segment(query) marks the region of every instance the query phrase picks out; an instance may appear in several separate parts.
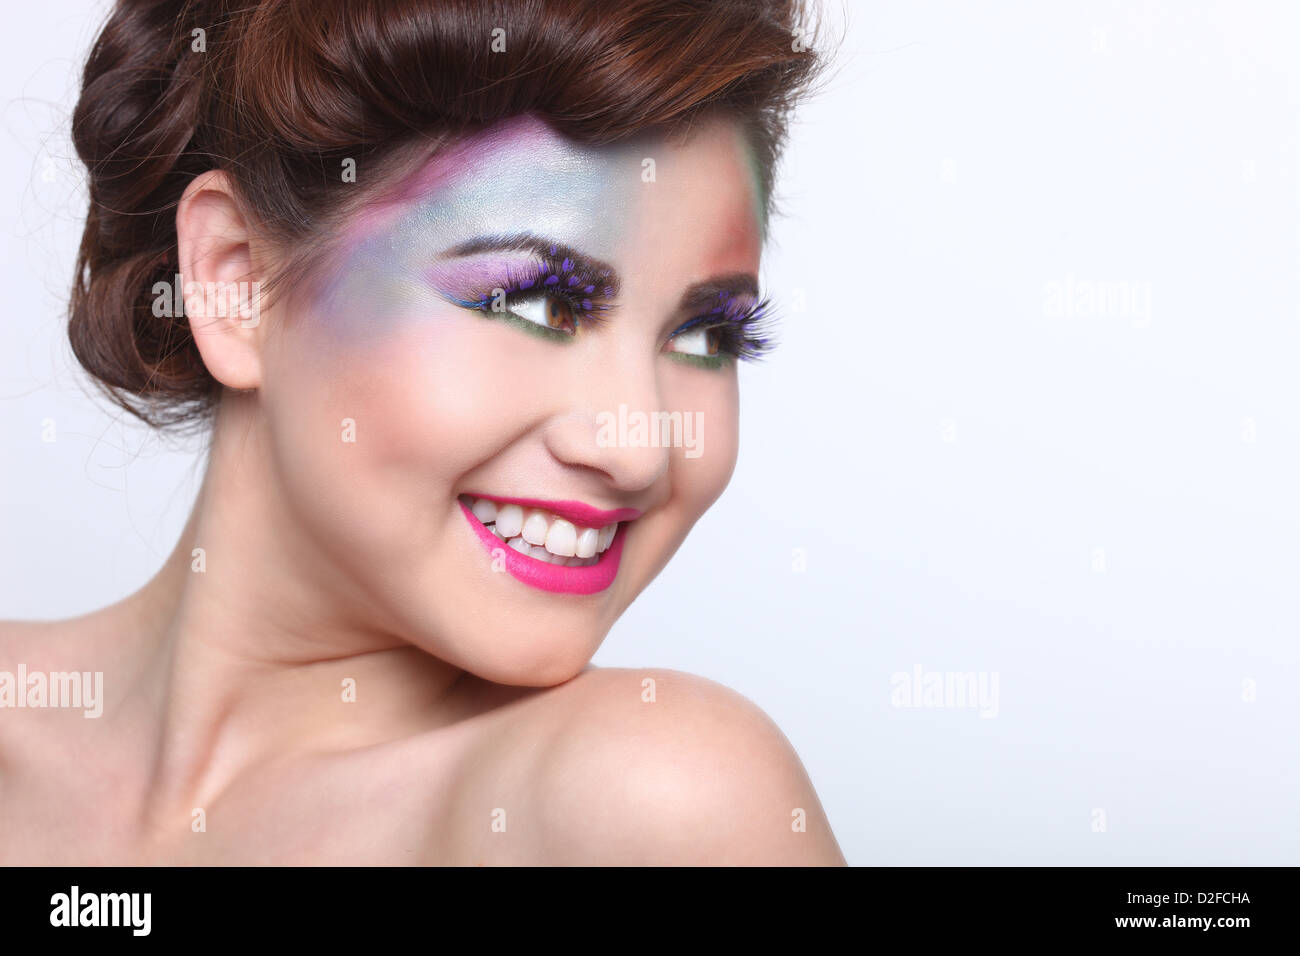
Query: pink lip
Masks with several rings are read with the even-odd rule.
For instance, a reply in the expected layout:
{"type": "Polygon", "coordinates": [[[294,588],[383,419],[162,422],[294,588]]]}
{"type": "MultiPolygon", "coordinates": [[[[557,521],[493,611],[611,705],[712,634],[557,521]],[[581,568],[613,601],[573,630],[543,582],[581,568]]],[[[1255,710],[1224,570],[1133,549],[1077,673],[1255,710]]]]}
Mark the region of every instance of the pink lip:
{"type": "MultiPolygon", "coordinates": [[[[572,594],[591,594],[607,589],[612,583],[617,575],[626,527],[619,527],[609,547],[595,564],[581,567],[560,566],[541,561],[516,551],[486,528],[463,502],[458,502],[471,528],[494,558],[500,557],[508,573],[521,582],[548,592],[572,594]]],[[[553,508],[550,503],[508,499],[491,499],[543,508],[572,521],[568,513],[553,508]]],[[[575,502],[560,502],[555,504],[579,505],[588,517],[619,514],[623,512],[603,512],[575,502]]],[[[602,517],[598,527],[613,523],[610,519],[602,517]]],[[[622,509],[636,515],[641,514],[631,509],[622,509]]]]}
{"type": "Polygon", "coordinates": [[[642,512],[632,508],[625,508],[610,510],[603,510],[578,501],[552,501],[539,499],[501,498],[470,493],[469,497],[485,499],[499,503],[514,504],[527,508],[533,508],[550,512],[579,526],[598,529],[613,523],[633,520],[641,516],[642,512]]]}

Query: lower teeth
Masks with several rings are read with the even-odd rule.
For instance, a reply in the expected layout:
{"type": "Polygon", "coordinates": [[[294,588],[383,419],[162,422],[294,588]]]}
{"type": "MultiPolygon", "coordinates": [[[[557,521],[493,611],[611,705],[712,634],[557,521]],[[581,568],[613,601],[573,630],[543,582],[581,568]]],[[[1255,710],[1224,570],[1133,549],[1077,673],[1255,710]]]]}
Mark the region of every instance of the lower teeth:
{"type": "MultiPolygon", "coordinates": [[[[544,562],[560,566],[583,567],[597,564],[600,558],[599,554],[588,558],[570,557],[555,555],[538,545],[529,545],[520,534],[506,542],[515,550],[525,555],[544,562]]],[[[494,523],[485,525],[494,535],[503,540],[494,523]]]]}

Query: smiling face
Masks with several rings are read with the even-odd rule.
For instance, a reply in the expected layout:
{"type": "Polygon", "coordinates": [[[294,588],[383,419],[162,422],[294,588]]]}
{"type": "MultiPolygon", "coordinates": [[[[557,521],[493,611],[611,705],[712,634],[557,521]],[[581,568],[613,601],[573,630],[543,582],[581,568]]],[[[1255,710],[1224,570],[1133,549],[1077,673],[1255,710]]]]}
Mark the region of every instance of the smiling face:
{"type": "Polygon", "coordinates": [[[519,118],[442,150],[398,188],[367,204],[346,228],[308,302],[294,298],[290,316],[267,339],[260,393],[285,506],[338,579],[348,581],[356,617],[490,681],[543,686],[568,679],[585,666],[618,616],[657,574],[725,486],[736,462],[738,399],[734,356],[764,349],[756,284],[763,224],[751,154],[737,126],[719,119],[700,126],[682,142],[656,137],[602,148],[578,145],[530,118],[519,118]]]}

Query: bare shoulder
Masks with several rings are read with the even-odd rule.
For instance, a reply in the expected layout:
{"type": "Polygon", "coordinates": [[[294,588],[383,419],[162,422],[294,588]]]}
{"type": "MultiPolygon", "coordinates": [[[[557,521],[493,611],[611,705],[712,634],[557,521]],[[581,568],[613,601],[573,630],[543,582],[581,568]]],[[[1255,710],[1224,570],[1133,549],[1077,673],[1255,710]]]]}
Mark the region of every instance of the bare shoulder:
{"type": "Polygon", "coordinates": [[[587,670],[571,681],[533,697],[519,714],[528,728],[528,770],[521,781],[523,842],[540,862],[563,864],[712,864],[839,865],[845,863],[808,775],[788,739],[766,713],[742,695],[713,681],[675,670],[602,668],[587,670]]]}
{"type": "Polygon", "coordinates": [[[0,758],[12,759],[22,754],[32,755],[46,751],[62,730],[88,730],[83,716],[97,704],[102,707],[103,673],[119,665],[123,626],[110,611],[102,610],[77,617],[55,620],[0,620],[0,712],[0,758]],[[42,702],[33,704],[34,694],[42,702]]]}
{"type": "Polygon", "coordinates": [[[34,718],[45,713],[25,708],[28,691],[27,674],[62,670],[60,664],[67,656],[67,644],[73,633],[67,622],[3,620],[0,624],[0,769],[12,769],[16,761],[44,745],[43,731],[48,732],[49,721],[41,722],[34,718]]]}
{"type": "Polygon", "coordinates": [[[54,620],[0,620],[0,671],[11,670],[20,662],[30,668],[57,669],[64,665],[85,668],[87,656],[111,643],[104,638],[116,636],[114,607],[76,617],[54,620]]]}
{"type": "Polygon", "coordinates": [[[48,633],[52,622],[16,620],[0,620],[0,661],[6,656],[15,652],[29,641],[43,633],[48,633]]]}
{"type": "Polygon", "coordinates": [[[12,673],[20,667],[50,669],[49,665],[61,660],[67,655],[70,643],[76,640],[79,630],[76,620],[52,621],[0,620],[0,673],[12,673]]]}

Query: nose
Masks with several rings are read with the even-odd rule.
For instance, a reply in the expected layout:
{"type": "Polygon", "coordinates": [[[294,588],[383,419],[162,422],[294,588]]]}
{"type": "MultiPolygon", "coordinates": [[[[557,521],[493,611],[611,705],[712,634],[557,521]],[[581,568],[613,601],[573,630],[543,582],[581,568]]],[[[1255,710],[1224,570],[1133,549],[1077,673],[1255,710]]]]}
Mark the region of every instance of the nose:
{"type": "Polygon", "coordinates": [[[552,455],[566,465],[598,472],[611,488],[631,494],[652,487],[668,470],[671,450],[661,439],[656,423],[661,398],[652,355],[636,355],[637,350],[629,350],[621,358],[608,352],[586,366],[576,381],[568,383],[565,402],[549,419],[544,430],[544,442],[552,455]]]}

